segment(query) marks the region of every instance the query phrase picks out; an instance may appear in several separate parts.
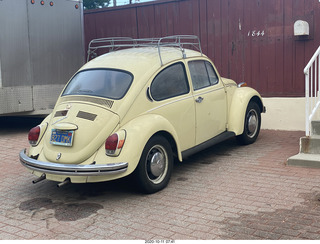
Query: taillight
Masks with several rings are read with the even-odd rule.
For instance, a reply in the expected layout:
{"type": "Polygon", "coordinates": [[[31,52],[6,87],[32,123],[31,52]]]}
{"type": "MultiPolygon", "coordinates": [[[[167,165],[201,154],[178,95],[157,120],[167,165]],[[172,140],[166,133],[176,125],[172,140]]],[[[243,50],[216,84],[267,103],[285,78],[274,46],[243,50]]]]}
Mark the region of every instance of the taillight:
{"type": "Polygon", "coordinates": [[[33,128],[29,131],[28,138],[30,145],[32,145],[32,146],[36,145],[39,139],[41,128],[40,130],[40,126],[37,126],[33,128]]]}
{"type": "Polygon", "coordinates": [[[105,144],[106,155],[111,156],[118,156],[123,146],[125,141],[126,134],[127,133],[123,130],[109,136],[106,141],[105,144]]]}
{"type": "Polygon", "coordinates": [[[107,138],[105,145],[106,152],[111,153],[109,154],[113,154],[116,149],[117,149],[118,141],[118,136],[116,133],[112,135],[107,138]]]}
{"type": "Polygon", "coordinates": [[[48,125],[48,123],[43,123],[33,128],[29,131],[28,138],[29,142],[31,146],[36,146],[38,145],[46,130],[48,125]]]}

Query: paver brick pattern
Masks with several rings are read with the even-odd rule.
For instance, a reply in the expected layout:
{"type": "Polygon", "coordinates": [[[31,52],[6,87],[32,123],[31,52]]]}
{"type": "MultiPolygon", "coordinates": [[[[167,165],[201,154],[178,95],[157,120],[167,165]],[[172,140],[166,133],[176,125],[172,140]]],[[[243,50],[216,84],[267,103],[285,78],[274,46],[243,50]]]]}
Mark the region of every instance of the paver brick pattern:
{"type": "Polygon", "coordinates": [[[150,195],[145,195],[138,193],[128,179],[110,182],[90,184],[71,184],[58,189],[55,182],[48,181],[32,184],[34,177],[19,162],[18,153],[24,148],[28,147],[27,136],[28,129],[16,126],[0,128],[0,169],[0,239],[140,239],[144,240],[153,239],[208,239],[320,239],[320,170],[286,166],[287,158],[297,153],[302,132],[293,132],[262,130],[259,139],[255,144],[247,146],[239,146],[234,139],[229,140],[190,157],[182,163],[175,162],[172,178],[167,188],[160,192],[150,195]]]}

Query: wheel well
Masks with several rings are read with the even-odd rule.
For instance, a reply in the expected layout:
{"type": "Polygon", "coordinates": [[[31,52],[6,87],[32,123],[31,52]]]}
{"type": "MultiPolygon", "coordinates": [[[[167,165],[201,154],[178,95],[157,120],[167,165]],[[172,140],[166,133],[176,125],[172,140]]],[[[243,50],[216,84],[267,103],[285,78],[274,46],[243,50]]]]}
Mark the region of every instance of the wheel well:
{"type": "Polygon", "coordinates": [[[257,96],[253,96],[255,97],[252,97],[249,103],[251,102],[255,102],[259,107],[261,113],[263,113],[264,109],[261,99],[257,96]]]}
{"type": "Polygon", "coordinates": [[[170,144],[172,149],[173,155],[176,158],[178,158],[177,146],[175,141],[172,135],[169,133],[165,131],[160,131],[156,133],[151,137],[159,135],[160,136],[164,137],[169,143],[170,144]]]}

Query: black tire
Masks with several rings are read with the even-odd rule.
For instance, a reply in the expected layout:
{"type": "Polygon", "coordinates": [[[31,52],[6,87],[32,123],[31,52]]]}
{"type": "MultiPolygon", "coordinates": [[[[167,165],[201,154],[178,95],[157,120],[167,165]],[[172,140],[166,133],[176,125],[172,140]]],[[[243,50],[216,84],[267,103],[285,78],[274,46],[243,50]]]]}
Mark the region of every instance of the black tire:
{"type": "Polygon", "coordinates": [[[134,174],[135,179],[141,191],[149,194],[154,193],[163,189],[166,187],[170,180],[173,166],[173,155],[171,146],[165,138],[161,136],[153,136],[147,143],[144,149],[137,167],[134,174]]]}
{"type": "Polygon", "coordinates": [[[242,135],[237,136],[237,140],[240,144],[245,145],[251,144],[255,142],[259,134],[261,125],[261,111],[257,103],[251,101],[248,105],[245,116],[244,126],[244,130],[242,135]]]}

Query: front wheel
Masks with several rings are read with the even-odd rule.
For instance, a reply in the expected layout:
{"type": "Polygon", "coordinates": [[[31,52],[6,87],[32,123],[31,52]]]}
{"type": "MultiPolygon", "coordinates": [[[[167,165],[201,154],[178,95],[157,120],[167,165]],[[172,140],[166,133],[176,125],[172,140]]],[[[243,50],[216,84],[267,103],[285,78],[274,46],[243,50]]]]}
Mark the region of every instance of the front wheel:
{"type": "Polygon", "coordinates": [[[244,124],[244,129],[243,134],[242,134],[237,137],[238,143],[246,145],[251,144],[255,142],[259,134],[261,125],[261,112],[259,107],[257,103],[251,101],[248,105],[246,112],[244,124]]]}
{"type": "Polygon", "coordinates": [[[166,187],[170,179],[173,165],[173,155],[171,146],[165,138],[161,136],[154,136],[149,140],[144,149],[142,154],[138,165],[135,172],[135,178],[140,187],[141,190],[146,193],[154,193],[161,190],[166,187]]]}

